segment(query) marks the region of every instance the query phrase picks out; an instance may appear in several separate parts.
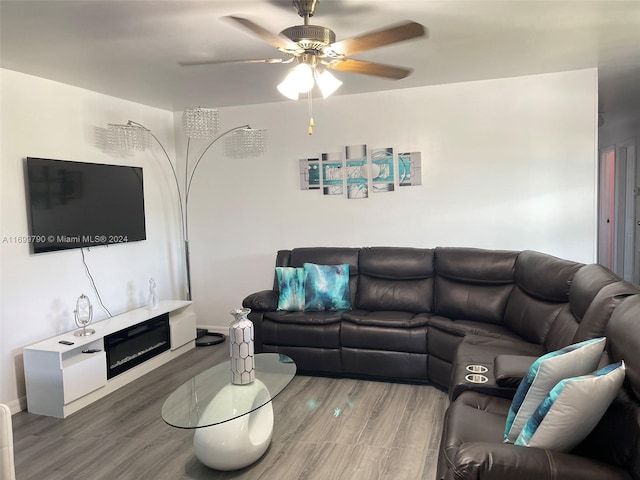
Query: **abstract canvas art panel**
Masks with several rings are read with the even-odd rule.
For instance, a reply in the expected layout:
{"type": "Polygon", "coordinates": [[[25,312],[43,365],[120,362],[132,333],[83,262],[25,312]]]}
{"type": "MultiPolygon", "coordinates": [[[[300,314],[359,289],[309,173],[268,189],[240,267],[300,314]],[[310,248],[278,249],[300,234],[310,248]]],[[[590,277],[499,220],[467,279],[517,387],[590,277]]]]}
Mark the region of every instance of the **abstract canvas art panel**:
{"type": "Polygon", "coordinates": [[[299,159],[300,187],[301,190],[316,190],[320,189],[320,173],[319,158],[299,159]]]}
{"type": "Polygon", "coordinates": [[[422,184],[421,161],[421,153],[419,152],[398,153],[398,168],[399,186],[416,186],[422,184]]]}
{"type": "Polygon", "coordinates": [[[366,145],[345,146],[346,166],[347,192],[347,198],[351,199],[368,198],[369,183],[367,157],[367,149],[366,145]]]}
{"type": "Polygon", "coordinates": [[[321,156],[323,195],[344,195],[344,166],[342,152],[335,152],[333,153],[323,153],[321,156]]]}
{"type": "Polygon", "coordinates": [[[375,193],[387,192],[394,191],[395,187],[393,148],[387,147],[389,148],[381,148],[372,150],[371,155],[370,174],[372,182],[372,191],[375,193]]]}

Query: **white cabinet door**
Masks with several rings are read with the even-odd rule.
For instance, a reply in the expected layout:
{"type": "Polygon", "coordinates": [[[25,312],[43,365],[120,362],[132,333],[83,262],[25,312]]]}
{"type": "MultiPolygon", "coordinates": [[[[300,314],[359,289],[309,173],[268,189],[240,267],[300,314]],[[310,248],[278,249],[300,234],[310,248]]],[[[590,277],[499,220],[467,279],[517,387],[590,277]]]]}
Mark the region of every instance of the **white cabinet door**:
{"type": "Polygon", "coordinates": [[[107,382],[106,365],[106,353],[102,351],[94,353],[78,355],[69,361],[63,364],[64,403],[65,405],[93,391],[105,386],[107,382]]]}

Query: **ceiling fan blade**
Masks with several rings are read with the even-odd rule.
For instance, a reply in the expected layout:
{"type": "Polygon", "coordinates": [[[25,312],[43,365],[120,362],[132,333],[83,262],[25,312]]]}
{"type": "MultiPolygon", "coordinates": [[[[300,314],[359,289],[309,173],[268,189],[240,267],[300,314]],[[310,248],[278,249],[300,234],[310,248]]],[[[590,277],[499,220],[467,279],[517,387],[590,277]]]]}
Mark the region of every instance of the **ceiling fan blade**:
{"type": "Polygon", "coordinates": [[[271,64],[280,63],[291,63],[292,59],[271,58],[269,59],[256,59],[234,60],[205,60],[183,61],[179,62],[179,66],[193,66],[206,65],[244,63],[267,63],[271,64]]]}
{"type": "Polygon", "coordinates": [[[399,80],[409,75],[412,71],[411,69],[383,64],[371,62],[352,59],[346,59],[341,61],[329,64],[328,67],[334,70],[363,74],[399,80]]]}
{"type": "Polygon", "coordinates": [[[275,34],[269,31],[249,20],[244,18],[233,16],[226,16],[222,19],[229,21],[241,26],[246,30],[276,48],[283,51],[298,50],[299,48],[296,43],[285,37],[284,36],[275,34]]]}
{"type": "Polygon", "coordinates": [[[354,37],[336,42],[330,45],[330,48],[337,53],[346,56],[350,56],[362,52],[387,45],[404,41],[422,36],[426,34],[425,28],[421,24],[410,21],[401,24],[370,32],[354,37]]]}

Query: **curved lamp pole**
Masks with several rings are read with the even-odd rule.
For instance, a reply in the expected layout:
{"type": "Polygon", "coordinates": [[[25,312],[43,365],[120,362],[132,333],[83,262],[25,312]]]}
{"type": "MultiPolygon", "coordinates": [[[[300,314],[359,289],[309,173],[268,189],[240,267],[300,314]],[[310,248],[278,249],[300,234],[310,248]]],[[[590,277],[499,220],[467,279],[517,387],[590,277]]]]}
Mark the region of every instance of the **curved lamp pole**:
{"type": "MultiPolygon", "coordinates": [[[[180,223],[185,252],[185,262],[187,286],[187,300],[191,300],[191,277],[188,222],[188,204],[191,185],[196,172],[205,155],[213,145],[223,138],[231,140],[227,145],[228,154],[237,157],[255,156],[264,152],[267,138],[266,130],[256,130],[247,125],[238,126],[230,129],[218,135],[209,142],[195,161],[193,167],[190,172],[189,151],[192,135],[188,135],[185,157],[184,187],[181,191],[175,166],[164,146],[151,130],[139,123],[129,120],[126,125],[108,124],[108,142],[124,149],[145,150],[151,146],[150,137],[154,140],[161,148],[170,167],[175,183],[181,215],[180,223]]],[[[217,111],[210,109],[195,109],[215,112],[215,122],[217,125],[217,111]]]]}

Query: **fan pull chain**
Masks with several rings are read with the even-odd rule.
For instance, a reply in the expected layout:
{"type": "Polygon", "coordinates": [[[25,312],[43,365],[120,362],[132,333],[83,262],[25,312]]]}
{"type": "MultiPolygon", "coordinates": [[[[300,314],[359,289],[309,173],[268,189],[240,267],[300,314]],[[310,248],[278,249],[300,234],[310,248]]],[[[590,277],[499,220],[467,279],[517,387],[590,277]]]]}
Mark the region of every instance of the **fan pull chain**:
{"type": "Polygon", "coordinates": [[[313,135],[313,131],[314,123],[312,109],[313,111],[312,100],[312,95],[310,90],[308,93],[308,99],[309,119],[308,135],[313,135]]]}

